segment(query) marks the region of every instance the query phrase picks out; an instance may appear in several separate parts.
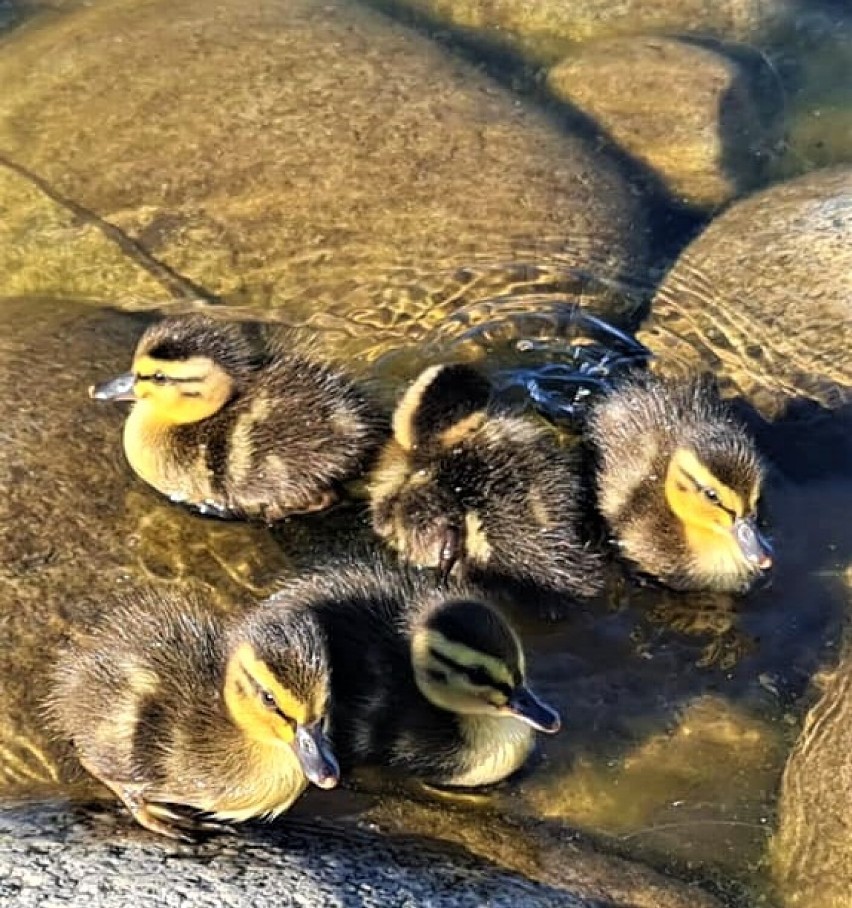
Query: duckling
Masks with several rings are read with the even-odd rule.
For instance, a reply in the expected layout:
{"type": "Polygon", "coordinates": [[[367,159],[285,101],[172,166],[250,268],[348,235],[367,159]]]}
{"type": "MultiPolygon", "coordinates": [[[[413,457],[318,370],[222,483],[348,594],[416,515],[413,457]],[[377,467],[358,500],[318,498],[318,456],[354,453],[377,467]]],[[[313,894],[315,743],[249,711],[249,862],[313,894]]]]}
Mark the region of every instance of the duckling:
{"type": "Polygon", "coordinates": [[[522,767],[534,746],[534,729],[550,734],[559,730],[560,716],[532,692],[526,683],[524,655],[520,641],[505,619],[470,585],[452,580],[441,590],[425,576],[398,572],[381,561],[342,564],[291,581],[268,601],[271,608],[309,609],[325,630],[332,667],[331,740],[344,771],[358,765],[377,765],[393,768],[434,784],[446,786],[480,786],[498,782],[522,767]]]}
{"type": "Polygon", "coordinates": [[[290,514],[324,509],[337,501],[339,485],[361,473],[383,437],[383,419],[364,395],[341,373],[298,352],[292,335],[274,333],[260,324],[225,322],[200,314],[167,318],[148,327],[138,343],[130,372],[90,388],[90,396],[97,400],[134,401],[123,431],[124,451],[132,469],[146,482],[170,498],[207,514],[275,522],[290,514]]]}
{"type": "Polygon", "coordinates": [[[274,817],[288,809],[310,781],[322,789],[335,786],[340,772],[324,732],[329,693],[329,666],[322,631],[310,613],[256,610],[231,623],[210,613],[198,596],[151,592],[112,608],[108,622],[70,645],[59,659],[45,709],[53,729],[72,743],[83,767],[118,796],[139,824],[156,833],[191,842],[193,832],[220,828],[220,824],[191,816],[185,807],[225,821],[241,821],[254,817],[274,817]]]}
{"type": "Polygon", "coordinates": [[[592,407],[588,422],[588,436],[596,452],[597,504],[624,556],[641,571],[678,590],[745,591],[772,563],[772,551],[756,525],[764,468],[751,436],[720,398],[714,381],[708,376],[697,376],[687,381],[664,380],[649,373],[634,373],[618,383],[592,407]]]}
{"type": "Polygon", "coordinates": [[[602,588],[602,560],[580,539],[580,524],[584,508],[578,462],[570,451],[559,444],[550,429],[495,406],[490,381],[468,364],[454,364],[429,367],[407,388],[392,416],[393,436],[381,453],[368,483],[373,529],[405,559],[420,567],[436,568],[442,580],[454,572],[493,589],[511,589],[515,598],[535,599],[539,612],[552,618],[562,612],[564,596],[589,597],[602,588]]]}

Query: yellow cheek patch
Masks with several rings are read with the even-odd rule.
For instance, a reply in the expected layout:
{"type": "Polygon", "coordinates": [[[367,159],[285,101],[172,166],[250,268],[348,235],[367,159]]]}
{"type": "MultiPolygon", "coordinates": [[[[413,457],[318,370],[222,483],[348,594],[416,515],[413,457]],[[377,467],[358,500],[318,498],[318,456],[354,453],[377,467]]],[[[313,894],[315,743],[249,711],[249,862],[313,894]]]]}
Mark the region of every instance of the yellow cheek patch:
{"type": "Polygon", "coordinates": [[[250,740],[272,745],[289,744],[293,741],[295,734],[293,723],[306,724],[308,709],[293,693],[278,682],[264,662],[258,658],[248,643],[239,646],[228,662],[224,688],[224,699],[232,720],[250,740]],[[271,709],[262,702],[258,687],[273,695],[279,710],[288,718],[282,718],[278,711],[271,709]]]}
{"type": "Polygon", "coordinates": [[[207,358],[199,357],[177,362],[161,362],[149,357],[142,357],[134,363],[134,371],[143,378],[137,380],[134,387],[137,398],[145,402],[147,418],[157,423],[171,425],[194,423],[207,418],[220,410],[229,400],[233,391],[233,381],[227,373],[207,358]],[[159,371],[176,383],[156,383],[149,378],[159,371]]]}
{"type": "Polygon", "coordinates": [[[744,512],[743,503],[738,494],[719,480],[706,468],[692,451],[679,448],[671,458],[665,481],[665,497],[672,511],[686,526],[729,529],[733,521],[729,512],[741,517],[744,512]],[[702,488],[711,488],[718,495],[721,507],[710,502],[703,493],[702,488]]]}
{"type": "Polygon", "coordinates": [[[264,690],[273,696],[280,711],[288,718],[301,725],[307,724],[309,707],[291,691],[282,685],[263,660],[258,658],[250,644],[244,643],[236,651],[234,656],[238,666],[264,690]]]}

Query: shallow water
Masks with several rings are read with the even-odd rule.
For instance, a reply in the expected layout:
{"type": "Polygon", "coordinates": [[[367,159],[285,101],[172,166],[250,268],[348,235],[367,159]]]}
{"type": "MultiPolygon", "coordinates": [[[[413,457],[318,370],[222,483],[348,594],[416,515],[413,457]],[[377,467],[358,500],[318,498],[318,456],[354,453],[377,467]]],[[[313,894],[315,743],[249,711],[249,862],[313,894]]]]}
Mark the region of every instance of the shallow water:
{"type": "MultiPolygon", "coordinates": [[[[852,477],[852,414],[802,405],[771,424],[744,407],[773,468],[766,494],[778,565],[770,585],[738,600],[724,595],[686,595],[616,582],[607,602],[578,609],[566,621],[547,625],[519,615],[534,687],[563,713],[563,731],[543,741],[537,763],[511,784],[467,796],[418,791],[403,803],[406,830],[433,830],[436,803],[452,820],[446,833],[488,857],[486,812],[494,810],[578,830],[609,849],[705,882],[730,905],[768,903],[774,898],[764,862],[773,827],[778,780],[802,719],[809,679],[837,650],[850,600],[852,477]]],[[[254,313],[310,327],[374,381],[388,401],[419,366],[450,356],[483,359],[490,369],[533,369],[560,359],[581,331],[563,313],[577,300],[633,326],[668,262],[705,218],[667,202],[652,186],[645,207],[653,215],[644,270],[608,266],[599,252],[600,269],[578,264],[570,241],[550,247],[549,237],[504,242],[503,224],[484,211],[477,221],[480,245],[469,253],[431,242],[424,226],[424,263],[415,258],[416,242],[397,258],[376,256],[372,236],[322,235],[277,285],[220,281],[221,275],[244,264],[239,256],[196,269],[166,244],[179,277],[186,271],[232,314],[254,313]]],[[[136,484],[126,499],[137,528],[124,572],[169,580],[209,569],[209,582],[263,593],[270,583],[269,563],[293,571],[339,541],[369,533],[358,509],[288,523],[270,538],[254,528],[243,532],[176,512],[136,484]],[[255,563],[246,550],[264,550],[255,563]]],[[[852,89],[842,62],[852,60],[852,25],[805,10],[793,27],[755,51],[769,59],[787,121],[796,124],[788,145],[769,165],[773,179],[842,160],[852,147],[844,133],[852,122],[852,89]],[[837,125],[815,137],[814,123],[828,117],[837,125]]],[[[75,794],[48,750],[42,759],[40,733],[29,724],[0,735],[0,798],[32,800],[75,794]]],[[[522,109],[546,107],[534,72],[470,40],[457,47],[443,29],[438,37],[465,58],[478,58],[522,109]]],[[[144,277],[124,299],[95,298],[93,305],[114,302],[129,310],[188,305],[177,284],[165,290],[148,261],[130,255],[130,267],[144,277]]],[[[16,17],[0,2],[0,55],[14,51],[17,30],[49,28],[63,14],[60,3],[41,20],[22,7],[16,17]]],[[[93,274],[110,274],[121,291],[125,253],[92,228],[93,274]]],[[[354,799],[359,812],[391,827],[399,820],[399,803],[390,795],[354,799]]],[[[0,270],[0,297],[13,295],[21,250],[6,259],[10,288],[0,270]]],[[[114,208],[112,218],[131,234],[143,215],[114,208]]],[[[0,665],[13,666],[12,633],[0,665]]],[[[38,648],[27,636],[25,665],[38,648]]],[[[335,811],[312,798],[310,809],[335,811]]]]}

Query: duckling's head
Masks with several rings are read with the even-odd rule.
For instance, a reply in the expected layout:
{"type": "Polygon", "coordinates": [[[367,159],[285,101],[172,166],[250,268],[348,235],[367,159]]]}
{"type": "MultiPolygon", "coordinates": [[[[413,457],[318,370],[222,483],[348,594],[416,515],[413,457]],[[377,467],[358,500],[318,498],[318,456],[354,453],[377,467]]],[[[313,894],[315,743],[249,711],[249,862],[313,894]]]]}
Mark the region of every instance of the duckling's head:
{"type": "Polygon", "coordinates": [[[131,371],[90,388],[90,396],[95,399],[136,401],[154,421],[167,425],[187,424],[200,421],[219,411],[236,393],[258,363],[258,347],[255,327],[251,325],[220,321],[200,314],[167,318],[150,326],[141,337],[134,355],[131,371]]]}
{"type": "Polygon", "coordinates": [[[334,788],[339,778],[339,768],[324,729],[329,704],[330,670],[325,642],[321,629],[307,611],[268,606],[252,612],[232,629],[224,682],[224,702],[231,719],[249,741],[266,746],[280,746],[296,760],[309,781],[322,788],[334,788]]]}
{"type": "Polygon", "coordinates": [[[519,639],[503,618],[491,607],[481,602],[464,599],[449,599],[430,611],[413,633],[411,647],[413,668],[416,682],[422,694],[436,706],[461,715],[503,717],[512,716],[543,732],[553,733],[559,730],[560,720],[558,713],[538,698],[526,685],[523,652],[519,639]]]}
{"type": "Polygon", "coordinates": [[[757,511],[763,476],[762,466],[752,443],[741,427],[731,422],[721,422],[713,425],[702,427],[676,445],[669,459],[664,482],[664,494],[668,507],[681,525],[691,561],[688,571],[693,582],[709,588],[729,589],[744,585],[772,564],[771,548],[757,527],[757,511]]]}
{"type": "Polygon", "coordinates": [[[465,364],[443,364],[430,367],[423,371],[406,390],[393,414],[393,433],[396,441],[405,452],[413,452],[427,443],[450,449],[480,427],[485,418],[485,409],[490,399],[492,390],[489,381],[475,369],[465,364]]]}

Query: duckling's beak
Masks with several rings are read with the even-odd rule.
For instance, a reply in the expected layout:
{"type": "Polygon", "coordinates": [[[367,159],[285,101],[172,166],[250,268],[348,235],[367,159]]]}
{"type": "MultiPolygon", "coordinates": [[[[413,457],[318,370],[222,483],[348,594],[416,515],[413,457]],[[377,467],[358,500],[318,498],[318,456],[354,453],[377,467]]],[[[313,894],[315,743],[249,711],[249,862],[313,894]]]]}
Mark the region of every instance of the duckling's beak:
{"type": "Polygon", "coordinates": [[[330,744],[323,731],[322,722],[319,721],[310,726],[297,726],[295,738],[291,745],[306,777],[309,781],[320,788],[327,789],[335,787],[339,780],[340,770],[330,744]]]}
{"type": "Polygon", "coordinates": [[[763,571],[767,570],[771,567],[773,562],[771,545],[760,532],[757,527],[754,518],[738,518],[733,522],[732,533],[740,548],[743,555],[748,562],[763,571]]]}
{"type": "Polygon", "coordinates": [[[555,733],[561,728],[561,720],[559,714],[535,695],[531,690],[522,684],[516,688],[508,701],[507,706],[510,713],[524,721],[537,730],[547,733],[555,733]]]}
{"type": "Polygon", "coordinates": [[[119,401],[132,401],[137,399],[134,392],[135,376],[133,372],[129,372],[112,379],[90,386],[89,391],[89,397],[96,400],[119,401]]]}

